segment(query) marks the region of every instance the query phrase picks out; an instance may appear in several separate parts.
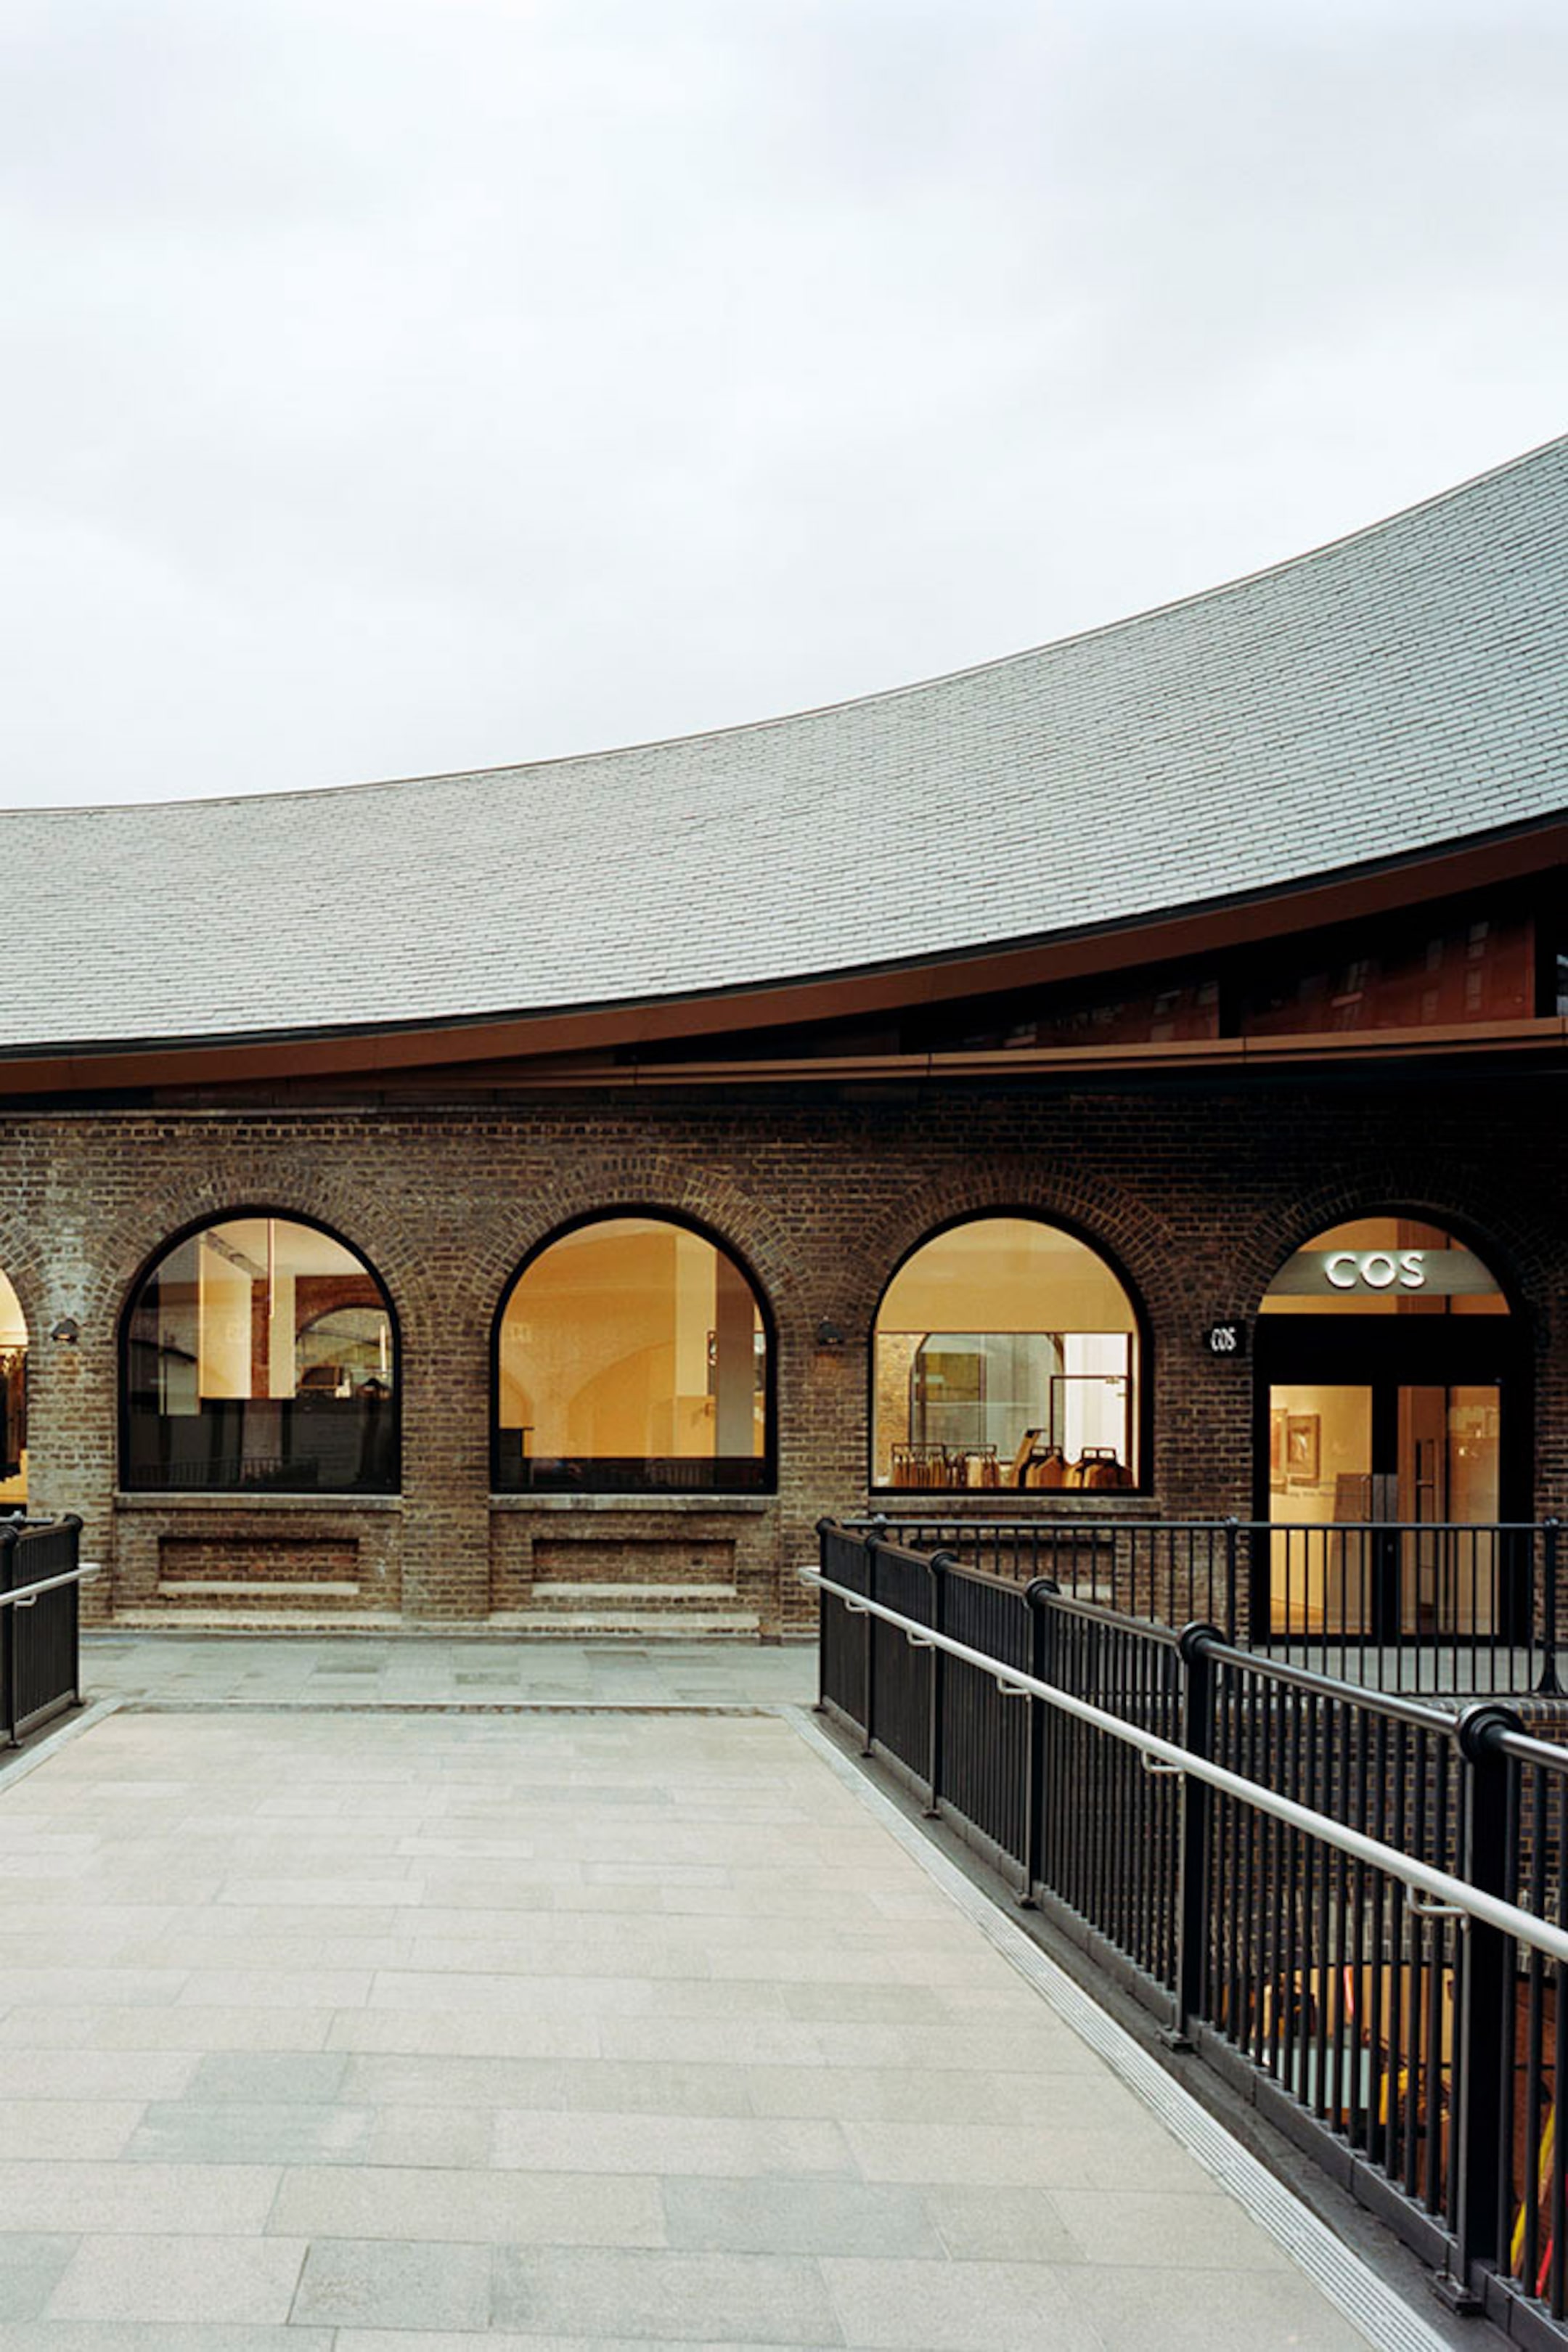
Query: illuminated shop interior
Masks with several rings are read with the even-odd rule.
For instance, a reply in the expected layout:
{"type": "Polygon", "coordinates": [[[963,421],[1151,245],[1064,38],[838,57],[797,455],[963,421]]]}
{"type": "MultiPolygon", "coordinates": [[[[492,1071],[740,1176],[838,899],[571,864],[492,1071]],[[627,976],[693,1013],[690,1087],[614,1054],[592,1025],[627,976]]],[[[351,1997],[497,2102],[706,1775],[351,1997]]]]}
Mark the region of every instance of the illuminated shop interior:
{"type": "Polygon", "coordinates": [[[577,1226],[546,1246],[524,1267],[504,1306],[498,1331],[494,1478],[498,1492],[686,1490],[729,1492],[762,1490],[769,1482],[769,1345],[760,1304],[742,1268],[703,1234],[668,1221],[614,1216],[577,1226]]]}
{"type": "Polygon", "coordinates": [[[1397,1584],[1401,1622],[1446,1633],[1495,1632],[1499,1597],[1495,1540],[1467,1532],[1502,1517],[1503,1386],[1488,1338],[1509,1306],[1487,1265],[1447,1231],[1417,1220],[1386,1215],[1342,1223],[1319,1234],[1283,1266],[1260,1304],[1264,1318],[1324,1318],[1292,1373],[1292,1339],[1276,1325],[1267,1328],[1268,1517],[1294,1533],[1272,1538],[1272,1613],[1277,1628],[1333,1622],[1369,1638],[1378,1630],[1378,1587],[1397,1584]],[[1385,1538],[1374,1531],[1394,1521],[1418,1532],[1385,1538]],[[1488,1318],[1472,1345],[1464,1339],[1468,1318],[1488,1318]]]}
{"type": "Polygon", "coordinates": [[[1137,1483],[1137,1325],[1131,1301],[1114,1273],[1094,1251],[1062,1229],[1026,1217],[987,1217],[950,1227],[912,1253],[889,1284],[877,1318],[874,1341],[873,1482],[878,1487],[1114,1489],[1137,1483]]]}
{"type": "Polygon", "coordinates": [[[342,1493],[390,1492],[396,1487],[396,1355],[391,1314],[377,1277],[351,1248],[319,1228],[277,1218],[249,1215],[212,1224],[174,1244],[139,1286],[125,1324],[123,1479],[128,1489],[254,1489],[342,1493]]]}
{"type": "Polygon", "coordinates": [[[27,1328],[15,1288],[4,1272],[0,1272],[0,1511],[19,1509],[26,1504],[27,1493],[26,1394],[27,1328]]]}

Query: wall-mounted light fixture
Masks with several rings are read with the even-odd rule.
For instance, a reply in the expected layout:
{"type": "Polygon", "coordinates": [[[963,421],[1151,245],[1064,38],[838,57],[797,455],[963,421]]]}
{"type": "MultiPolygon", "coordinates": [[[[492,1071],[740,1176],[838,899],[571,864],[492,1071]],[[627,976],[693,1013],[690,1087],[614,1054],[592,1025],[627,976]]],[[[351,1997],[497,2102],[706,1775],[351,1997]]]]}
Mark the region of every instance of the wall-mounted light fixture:
{"type": "Polygon", "coordinates": [[[52,1327],[49,1335],[51,1340],[74,1345],[79,1339],[79,1326],[75,1318],[65,1316],[58,1319],[52,1327]]]}
{"type": "Polygon", "coordinates": [[[830,1318],[823,1318],[816,1326],[816,1343],[819,1349],[832,1351],[841,1349],[846,1343],[846,1335],[842,1328],[830,1318]]]}

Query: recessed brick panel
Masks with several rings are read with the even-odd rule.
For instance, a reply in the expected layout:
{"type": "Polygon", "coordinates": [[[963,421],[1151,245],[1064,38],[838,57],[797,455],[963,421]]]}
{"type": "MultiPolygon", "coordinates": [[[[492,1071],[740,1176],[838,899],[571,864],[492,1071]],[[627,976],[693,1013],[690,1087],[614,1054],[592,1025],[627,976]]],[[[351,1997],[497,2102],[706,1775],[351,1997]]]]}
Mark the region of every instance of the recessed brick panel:
{"type": "Polygon", "coordinates": [[[733,1542],[696,1539],[685,1542],[632,1536],[607,1539],[590,1538],[536,1540],[533,1547],[534,1575],[537,1581],[731,1586],[734,1579],[735,1548],[733,1542]]]}
{"type": "Polygon", "coordinates": [[[359,1554],[353,1540],[332,1542],[305,1538],[232,1538],[163,1535],[159,1541],[159,1580],[166,1585],[184,1581],[287,1583],[302,1586],[323,1583],[357,1584],[359,1554]]]}

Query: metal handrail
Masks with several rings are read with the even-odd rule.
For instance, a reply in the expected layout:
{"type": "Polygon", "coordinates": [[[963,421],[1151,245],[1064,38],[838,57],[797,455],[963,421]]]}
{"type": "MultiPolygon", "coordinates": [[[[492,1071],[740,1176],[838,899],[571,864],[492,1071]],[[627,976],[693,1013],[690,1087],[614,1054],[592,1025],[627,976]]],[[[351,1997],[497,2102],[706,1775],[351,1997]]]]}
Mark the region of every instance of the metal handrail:
{"type": "Polygon", "coordinates": [[[988,1675],[1002,1690],[1035,1697],[1138,1750],[1145,1759],[1154,1759],[1285,1823],[1357,1861],[1399,1880],[1410,1893],[1443,1906],[1446,1914],[1477,1919],[1561,1964],[1568,1963],[1568,1933],[1533,1915],[1280,1795],[1173,1742],[1128,1723],[1085,1700],[1053,1686],[822,1575],[813,1565],[802,1565],[796,1571],[801,1582],[839,1598],[855,1613],[869,1613],[988,1675]]]}
{"type": "Polygon", "coordinates": [[[81,1563],[77,1568],[29,1584],[0,1591],[0,1608],[10,1606],[31,1607],[44,1592],[75,1583],[79,1584],[98,1576],[102,1571],[100,1562],[81,1563]]]}
{"type": "MultiPolygon", "coordinates": [[[[1216,1639],[1205,1643],[1205,1653],[1211,1660],[1274,1685],[1336,1698],[1389,1720],[1436,1732],[1452,1731],[1456,1717],[1453,1711],[1400,1693],[1390,1693],[1216,1639]]],[[[1167,1633],[1168,1629],[1139,1622],[1139,1634],[1167,1633]]],[[[1112,1610],[1100,1612],[1108,1622],[1126,1622],[1112,1610]]],[[[1552,1749],[1560,1763],[1564,1760],[1563,1750],[1552,1749]]]]}
{"type": "MultiPolygon", "coordinates": [[[[1071,1532],[1199,1532],[1223,1535],[1227,1529],[1268,1534],[1293,1532],[1377,1535],[1408,1535],[1537,1533],[1558,1523],[1550,1516],[1541,1519],[1479,1521],[1354,1520],[1310,1521],[1234,1517],[1188,1518],[1152,1516],[1137,1517],[1120,1510],[1102,1518],[1093,1513],[1078,1522],[1062,1511],[986,1517],[903,1506],[960,1501],[976,1489],[889,1489],[885,1499],[900,1507],[852,1515],[835,1523],[858,1535],[876,1530],[879,1526],[909,1522],[923,1526],[948,1519],[966,1532],[1035,1532],[1054,1528],[1071,1532]]],[[[1081,1498],[1089,1494],[1097,1503],[1114,1497],[1117,1490],[1060,1489],[1018,1489],[1016,1493],[1058,1506],[1064,1496],[1076,1508],[1089,1509],[1081,1498]]]]}

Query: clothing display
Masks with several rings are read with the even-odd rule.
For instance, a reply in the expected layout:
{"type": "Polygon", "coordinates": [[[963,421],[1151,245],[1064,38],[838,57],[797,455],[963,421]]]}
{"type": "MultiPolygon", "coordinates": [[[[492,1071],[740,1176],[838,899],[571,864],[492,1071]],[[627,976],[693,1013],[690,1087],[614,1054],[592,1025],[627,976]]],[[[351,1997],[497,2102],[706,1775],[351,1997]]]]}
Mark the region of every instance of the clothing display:
{"type": "Polygon", "coordinates": [[[962,1446],[920,1442],[895,1443],[891,1449],[890,1486],[919,1491],[1010,1489],[1107,1491],[1131,1488],[1132,1473],[1113,1447],[1087,1445],[1070,1461],[1062,1448],[1040,1428],[1026,1430],[1009,1465],[1001,1464],[995,1444],[962,1446]]]}
{"type": "Polygon", "coordinates": [[[1001,1471],[995,1445],[950,1446],[926,1443],[902,1443],[892,1445],[890,1484],[895,1487],[929,1490],[992,1489],[1001,1486],[1001,1471]]]}
{"type": "Polygon", "coordinates": [[[1068,1470],[1068,1484],[1089,1491],[1128,1488],[1132,1483],[1131,1472],[1112,1448],[1086,1446],[1068,1470]]]}

